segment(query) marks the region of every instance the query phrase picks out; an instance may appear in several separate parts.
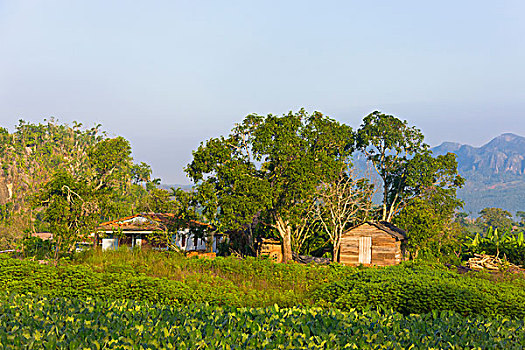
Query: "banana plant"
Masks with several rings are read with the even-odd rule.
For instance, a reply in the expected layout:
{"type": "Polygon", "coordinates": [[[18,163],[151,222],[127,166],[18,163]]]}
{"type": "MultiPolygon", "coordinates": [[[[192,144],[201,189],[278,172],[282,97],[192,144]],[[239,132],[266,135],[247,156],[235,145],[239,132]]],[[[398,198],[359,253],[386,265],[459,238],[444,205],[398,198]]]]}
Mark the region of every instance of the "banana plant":
{"type": "Polygon", "coordinates": [[[525,240],[523,231],[514,234],[509,230],[500,233],[497,228],[490,227],[486,233],[482,234],[478,233],[473,237],[468,237],[465,245],[471,250],[475,251],[489,247],[496,247],[496,256],[499,256],[500,247],[519,248],[525,247],[525,240]]]}

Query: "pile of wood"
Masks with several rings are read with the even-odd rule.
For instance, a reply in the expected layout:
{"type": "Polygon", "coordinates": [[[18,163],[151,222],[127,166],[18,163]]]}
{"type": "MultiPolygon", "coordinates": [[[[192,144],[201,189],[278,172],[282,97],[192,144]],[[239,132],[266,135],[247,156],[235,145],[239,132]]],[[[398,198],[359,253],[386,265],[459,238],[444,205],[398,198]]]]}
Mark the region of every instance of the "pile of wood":
{"type": "Polygon", "coordinates": [[[298,253],[293,252],[293,260],[299,263],[306,264],[312,263],[324,265],[327,265],[331,263],[331,259],[328,258],[316,257],[301,255],[296,254],[298,253]]]}
{"type": "Polygon", "coordinates": [[[507,268],[520,269],[520,266],[512,264],[507,261],[495,256],[484,254],[474,254],[474,257],[469,259],[466,265],[470,268],[476,270],[483,270],[483,269],[496,271],[502,268],[507,268]]]}

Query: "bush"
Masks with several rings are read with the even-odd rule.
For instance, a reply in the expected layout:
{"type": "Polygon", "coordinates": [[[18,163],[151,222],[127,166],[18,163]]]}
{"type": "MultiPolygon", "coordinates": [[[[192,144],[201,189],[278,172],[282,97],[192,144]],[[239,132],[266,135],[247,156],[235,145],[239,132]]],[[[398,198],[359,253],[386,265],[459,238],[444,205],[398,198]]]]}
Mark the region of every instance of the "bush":
{"type": "Polygon", "coordinates": [[[525,290],[520,287],[520,283],[505,282],[497,283],[474,276],[463,276],[442,267],[410,263],[386,268],[366,269],[358,270],[354,273],[345,275],[341,280],[327,283],[319,287],[314,293],[317,303],[325,307],[334,307],[343,310],[349,310],[354,308],[365,309],[371,306],[379,306],[395,310],[406,315],[428,313],[437,310],[450,310],[463,315],[479,314],[488,316],[503,315],[525,317],[525,290]]]}
{"type": "MultiPolygon", "coordinates": [[[[514,280],[494,281],[487,275],[480,273],[461,275],[442,266],[408,262],[402,265],[383,268],[353,268],[335,264],[323,267],[314,265],[276,264],[268,260],[224,258],[210,260],[159,255],[165,264],[171,266],[172,275],[163,270],[168,277],[156,277],[148,275],[152,271],[142,263],[135,266],[125,261],[104,267],[103,271],[95,272],[93,266],[77,265],[48,266],[29,261],[0,258],[0,289],[12,293],[32,293],[54,297],[90,297],[137,300],[172,306],[201,303],[205,302],[211,305],[234,307],[266,307],[276,304],[281,307],[308,306],[317,306],[344,310],[357,309],[363,310],[372,307],[390,308],[405,315],[427,313],[435,311],[451,310],[463,315],[477,314],[487,316],[502,315],[525,317],[525,280],[517,276],[514,280]]],[[[149,260],[150,266],[156,266],[154,261],[149,260]]],[[[151,260],[155,255],[147,255],[151,260]]]]}

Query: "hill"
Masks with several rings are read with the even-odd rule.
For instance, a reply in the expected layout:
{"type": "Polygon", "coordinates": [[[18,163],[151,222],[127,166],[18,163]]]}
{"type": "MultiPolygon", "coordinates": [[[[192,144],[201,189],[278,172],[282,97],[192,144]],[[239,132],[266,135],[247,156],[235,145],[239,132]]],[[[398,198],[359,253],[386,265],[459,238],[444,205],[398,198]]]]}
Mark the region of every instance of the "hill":
{"type": "Polygon", "coordinates": [[[464,211],[475,215],[482,209],[486,207],[498,207],[514,212],[525,209],[525,137],[509,133],[505,133],[493,139],[486,144],[480,147],[450,142],[445,142],[436,147],[432,148],[433,154],[438,155],[452,152],[457,155],[459,172],[467,179],[465,186],[458,192],[458,196],[465,201],[464,211]]]}

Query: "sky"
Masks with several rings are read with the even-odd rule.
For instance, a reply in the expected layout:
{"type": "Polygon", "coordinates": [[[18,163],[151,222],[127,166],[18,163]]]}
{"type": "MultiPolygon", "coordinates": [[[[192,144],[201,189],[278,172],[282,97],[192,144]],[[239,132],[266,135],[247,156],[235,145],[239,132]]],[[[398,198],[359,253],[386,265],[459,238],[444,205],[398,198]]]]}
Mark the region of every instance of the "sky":
{"type": "Polygon", "coordinates": [[[188,184],[183,169],[192,159],[192,152],[202,141],[225,134],[248,114],[283,114],[303,107],[310,111],[318,111],[358,129],[364,116],[375,110],[394,115],[421,129],[430,145],[451,141],[479,146],[505,131],[525,136],[525,1],[469,1],[329,1],[227,1],[160,1],[0,0],[0,126],[13,130],[19,119],[34,123],[53,117],[64,123],[81,122],[88,127],[98,124],[111,135],[122,135],[131,141],[135,161],[148,163],[164,183],[188,184]]]}

